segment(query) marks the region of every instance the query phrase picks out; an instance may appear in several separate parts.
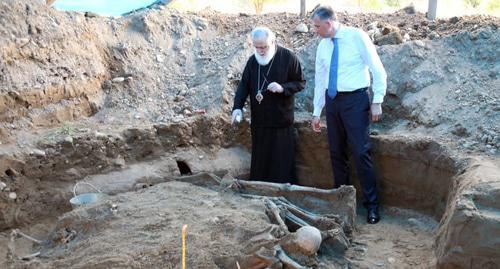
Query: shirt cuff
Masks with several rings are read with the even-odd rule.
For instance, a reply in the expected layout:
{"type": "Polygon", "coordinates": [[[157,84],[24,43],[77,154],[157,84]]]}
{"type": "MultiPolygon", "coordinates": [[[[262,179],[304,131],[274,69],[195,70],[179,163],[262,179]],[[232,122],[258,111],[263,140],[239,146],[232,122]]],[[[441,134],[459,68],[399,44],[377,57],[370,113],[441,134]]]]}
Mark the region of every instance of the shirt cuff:
{"type": "Polygon", "coordinates": [[[321,113],[321,110],[323,110],[316,107],[314,107],[313,116],[316,117],[320,117],[321,113]]]}
{"type": "Polygon", "coordinates": [[[372,101],[372,103],[382,103],[384,98],[384,95],[376,94],[375,93],[372,101]]]}

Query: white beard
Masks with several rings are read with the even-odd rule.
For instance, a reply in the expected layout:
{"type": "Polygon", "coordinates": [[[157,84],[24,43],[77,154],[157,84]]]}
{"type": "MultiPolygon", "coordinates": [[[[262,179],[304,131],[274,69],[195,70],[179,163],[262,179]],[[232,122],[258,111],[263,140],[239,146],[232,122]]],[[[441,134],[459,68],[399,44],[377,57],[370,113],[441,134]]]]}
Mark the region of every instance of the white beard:
{"type": "Polygon", "coordinates": [[[271,61],[274,56],[276,52],[276,46],[274,45],[270,47],[269,50],[265,56],[262,56],[255,51],[254,52],[255,57],[258,63],[263,66],[267,65],[271,61]]]}

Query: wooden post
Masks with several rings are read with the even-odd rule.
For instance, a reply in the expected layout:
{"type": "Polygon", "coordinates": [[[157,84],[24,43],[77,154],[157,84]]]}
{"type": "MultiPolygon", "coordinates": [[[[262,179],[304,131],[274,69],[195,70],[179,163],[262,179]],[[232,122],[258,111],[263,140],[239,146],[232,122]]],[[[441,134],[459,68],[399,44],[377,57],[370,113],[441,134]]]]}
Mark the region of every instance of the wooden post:
{"type": "Polygon", "coordinates": [[[301,17],[305,17],[306,13],[306,2],[305,0],[301,0],[300,3],[300,15],[301,17]]]}
{"type": "Polygon", "coordinates": [[[182,226],[182,269],[186,269],[186,240],[187,226],[186,224],[182,226]]]}
{"type": "Polygon", "coordinates": [[[428,5],[427,18],[430,20],[434,20],[436,19],[437,7],[437,0],[430,0],[428,1],[428,5]]]}

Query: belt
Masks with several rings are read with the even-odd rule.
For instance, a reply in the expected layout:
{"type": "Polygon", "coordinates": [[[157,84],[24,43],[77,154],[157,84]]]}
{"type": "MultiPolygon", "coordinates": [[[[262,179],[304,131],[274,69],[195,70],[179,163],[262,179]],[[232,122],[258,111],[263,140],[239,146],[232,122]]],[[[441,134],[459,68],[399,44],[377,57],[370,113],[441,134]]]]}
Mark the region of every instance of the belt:
{"type": "Polygon", "coordinates": [[[365,87],[363,88],[357,89],[353,91],[342,92],[338,91],[337,94],[338,96],[349,95],[358,93],[366,91],[369,88],[365,87]]]}

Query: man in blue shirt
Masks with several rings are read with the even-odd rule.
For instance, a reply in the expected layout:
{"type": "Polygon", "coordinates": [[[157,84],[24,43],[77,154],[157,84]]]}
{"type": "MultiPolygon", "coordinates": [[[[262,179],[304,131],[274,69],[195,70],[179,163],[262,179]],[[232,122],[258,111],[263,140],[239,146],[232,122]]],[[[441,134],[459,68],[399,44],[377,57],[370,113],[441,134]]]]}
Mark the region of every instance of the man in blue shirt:
{"type": "Polygon", "coordinates": [[[375,175],[370,151],[371,147],[369,136],[370,113],[372,122],[380,120],[382,113],[381,104],[385,95],[387,75],[374,46],[369,37],[363,30],[343,25],[338,22],[332,7],[322,6],[315,10],[312,18],[317,34],[323,38],[318,45],[316,56],[315,72],[314,109],[313,114],[312,127],[315,132],[320,132],[320,117],[322,109],[326,106],[326,115],[329,146],[335,185],[336,188],[350,184],[347,152],[349,143],[351,147],[357,170],[357,174],[360,180],[367,210],[367,223],[376,224],[380,219],[378,208],[378,198],[375,175]],[[373,80],[373,98],[371,102],[368,89],[370,84],[370,72],[373,80]]]}

